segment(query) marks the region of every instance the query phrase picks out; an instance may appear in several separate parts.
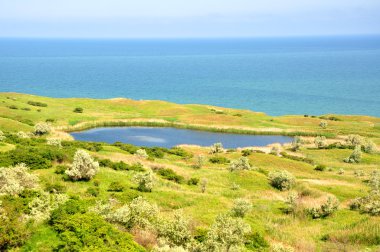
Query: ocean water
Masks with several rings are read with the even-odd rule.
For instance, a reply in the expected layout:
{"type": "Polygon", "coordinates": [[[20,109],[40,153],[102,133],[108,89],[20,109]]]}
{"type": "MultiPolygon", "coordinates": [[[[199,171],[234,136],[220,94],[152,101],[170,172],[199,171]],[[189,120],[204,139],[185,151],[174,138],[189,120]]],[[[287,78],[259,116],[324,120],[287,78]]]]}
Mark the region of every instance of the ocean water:
{"type": "Polygon", "coordinates": [[[138,146],[146,146],[148,147],[157,146],[169,148],[182,144],[190,144],[204,146],[210,146],[215,143],[221,142],[225,148],[233,148],[255,146],[265,146],[269,144],[276,143],[282,144],[291,142],[293,138],[285,136],[276,136],[235,134],[211,132],[194,130],[162,127],[110,127],[108,128],[98,128],[77,132],[70,133],[74,138],[74,139],[82,141],[105,142],[109,143],[122,142],[132,144],[138,146]]]}
{"type": "Polygon", "coordinates": [[[10,91],[57,97],[86,97],[99,98],[126,97],[134,99],[156,99],[182,103],[212,104],[226,107],[241,108],[264,112],[271,115],[294,114],[313,114],[318,115],[326,113],[380,115],[380,36],[362,36],[356,37],[265,38],[245,39],[136,40],[67,40],[45,39],[0,39],[0,91],[10,91]]]}

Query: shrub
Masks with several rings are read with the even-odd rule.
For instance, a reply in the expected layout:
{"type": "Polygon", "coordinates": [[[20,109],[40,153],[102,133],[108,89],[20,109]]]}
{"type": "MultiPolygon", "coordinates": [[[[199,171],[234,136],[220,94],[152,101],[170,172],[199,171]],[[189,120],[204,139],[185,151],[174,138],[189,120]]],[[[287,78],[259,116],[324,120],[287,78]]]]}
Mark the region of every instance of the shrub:
{"type": "Polygon", "coordinates": [[[252,205],[248,200],[240,198],[239,198],[235,200],[233,206],[231,210],[231,215],[235,217],[245,218],[244,217],[245,215],[252,210],[252,205]]]}
{"type": "Polygon", "coordinates": [[[367,139],[367,141],[366,139],[363,145],[363,150],[366,154],[367,153],[371,154],[376,152],[377,151],[377,147],[375,143],[371,140],[367,139]]]}
{"type": "Polygon", "coordinates": [[[319,171],[325,171],[326,170],[326,166],[324,165],[319,165],[315,166],[314,170],[319,171]]]}
{"type": "Polygon", "coordinates": [[[216,164],[224,164],[229,163],[229,160],[226,158],[222,156],[213,156],[215,157],[211,157],[209,160],[211,163],[216,164]]]}
{"type": "Polygon", "coordinates": [[[73,111],[73,112],[78,113],[83,113],[83,108],[79,107],[76,107],[73,111]]]}
{"type": "Polygon", "coordinates": [[[168,153],[174,155],[179,156],[185,159],[189,159],[189,158],[193,157],[193,155],[182,148],[178,147],[174,147],[165,151],[168,153]]]}
{"type": "Polygon", "coordinates": [[[327,143],[326,142],[326,137],[324,136],[317,136],[314,141],[315,144],[317,148],[322,148],[326,147],[327,143]]]}
{"type": "Polygon", "coordinates": [[[52,118],[48,118],[44,121],[47,123],[52,123],[56,121],[56,120],[52,118]]]}
{"type": "Polygon", "coordinates": [[[57,165],[55,169],[55,173],[58,174],[65,174],[65,172],[68,168],[69,170],[69,167],[65,165],[57,165]]]}
{"type": "Polygon", "coordinates": [[[148,154],[147,154],[146,150],[142,149],[138,149],[135,154],[137,156],[140,158],[144,159],[148,158],[148,154]]]}
{"type": "Polygon", "coordinates": [[[237,160],[232,161],[229,167],[229,169],[231,172],[241,170],[250,170],[251,168],[251,164],[250,166],[248,158],[244,157],[241,157],[237,160]]]}
{"type": "Polygon", "coordinates": [[[217,143],[213,144],[210,148],[210,154],[212,154],[223,153],[224,151],[222,143],[217,143]]]}
{"type": "Polygon", "coordinates": [[[350,156],[344,159],[344,162],[349,163],[359,163],[361,161],[361,157],[362,155],[360,146],[356,146],[354,150],[350,156]]]}
{"type": "Polygon", "coordinates": [[[240,189],[240,185],[239,185],[235,183],[234,182],[231,186],[231,190],[234,190],[235,191],[240,189]]]}
{"type": "Polygon", "coordinates": [[[295,183],[295,177],[290,173],[285,170],[281,171],[277,171],[271,172],[269,174],[269,180],[271,185],[275,188],[283,191],[284,190],[289,190],[295,183]]]}
{"type": "Polygon", "coordinates": [[[169,168],[167,169],[163,168],[162,168],[157,170],[157,174],[158,174],[164,178],[165,179],[172,181],[176,182],[174,183],[182,184],[184,181],[185,180],[184,177],[177,174],[171,169],[169,168]]]}
{"type": "Polygon", "coordinates": [[[246,157],[247,156],[251,155],[253,152],[253,150],[249,149],[243,149],[242,152],[242,156],[246,157]]]}
{"type": "Polygon", "coordinates": [[[87,194],[92,196],[94,197],[98,197],[100,193],[100,191],[98,187],[91,187],[87,188],[86,192],[87,194]]]}
{"type": "Polygon", "coordinates": [[[196,165],[195,163],[194,167],[199,169],[203,166],[205,162],[205,158],[204,156],[200,154],[200,156],[199,154],[196,158],[196,165]]]}
{"type": "Polygon", "coordinates": [[[182,246],[186,247],[192,239],[192,237],[189,226],[189,221],[183,217],[184,215],[182,211],[176,210],[174,214],[173,218],[161,219],[158,226],[158,237],[164,240],[166,244],[172,247],[178,246],[182,246]]]}
{"type": "Polygon", "coordinates": [[[297,151],[301,148],[302,144],[301,138],[299,136],[295,136],[292,142],[291,146],[291,150],[293,151],[297,151]]]}
{"type": "Polygon", "coordinates": [[[333,213],[337,211],[339,204],[339,200],[334,197],[328,197],[327,201],[324,203],[319,207],[314,207],[307,209],[308,214],[314,219],[320,218],[324,218],[329,216],[333,214],[333,213]]]}
{"type": "Polygon", "coordinates": [[[23,164],[19,164],[14,167],[4,168],[0,168],[0,194],[15,195],[19,194],[26,189],[31,189],[35,188],[38,184],[38,177],[28,172],[30,170],[23,164]]]}
{"type": "Polygon", "coordinates": [[[22,131],[20,131],[16,134],[18,136],[16,137],[23,139],[27,139],[31,137],[26,133],[22,131]]]}
{"type": "Polygon", "coordinates": [[[108,188],[107,190],[109,191],[118,192],[122,192],[124,190],[124,186],[119,182],[115,182],[117,181],[113,182],[112,182],[108,188]]]}
{"type": "Polygon", "coordinates": [[[46,107],[49,106],[45,103],[33,101],[28,101],[27,103],[30,105],[40,107],[46,107]]]}
{"type": "Polygon", "coordinates": [[[77,150],[74,156],[74,160],[71,166],[64,172],[73,180],[89,180],[98,173],[99,166],[98,162],[94,161],[93,159],[86,151],[82,150],[77,150]]]}
{"type": "Polygon", "coordinates": [[[209,232],[208,232],[206,241],[204,242],[207,249],[207,251],[229,251],[234,248],[237,248],[241,246],[246,242],[245,238],[251,231],[250,226],[244,222],[242,218],[236,218],[226,215],[219,215],[216,219],[214,223],[211,227],[209,232]]]}
{"type": "Polygon", "coordinates": [[[188,181],[188,185],[198,185],[199,181],[199,179],[197,178],[190,178],[188,181]]]}
{"type": "Polygon", "coordinates": [[[379,170],[375,170],[371,173],[370,177],[369,181],[368,181],[372,191],[380,191],[380,172],[379,170]]]}
{"type": "Polygon", "coordinates": [[[279,156],[281,152],[281,145],[275,145],[271,147],[270,154],[277,156],[279,156]]]}
{"type": "Polygon", "coordinates": [[[51,131],[51,129],[50,125],[44,122],[39,122],[41,123],[37,123],[34,127],[34,134],[39,136],[47,134],[51,131]]]}
{"type": "Polygon", "coordinates": [[[140,173],[136,174],[133,178],[136,183],[138,183],[138,185],[137,189],[142,192],[151,192],[154,186],[156,179],[154,174],[151,170],[146,173],[142,174],[140,173]]]}
{"type": "Polygon", "coordinates": [[[201,188],[201,192],[204,193],[205,193],[208,182],[209,181],[205,178],[202,178],[201,181],[200,186],[201,188]]]}
{"type": "Polygon", "coordinates": [[[363,138],[361,136],[357,135],[349,135],[346,139],[346,144],[353,147],[362,145],[363,141],[363,138]]]}
{"type": "Polygon", "coordinates": [[[327,121],[321,121],[319,125],[321,128],[326,129],[328,125],[327,121]]]}
{"type": "Polygon", "coordinates": [[[260,233],[256,232],[254,233],[252,233],[246,236],[245,247],[248,249],[255,251],[265,251],[265,249],[269,247],[269,244],[260,233]]]}
{"type": "Polygon", "coordinates": [[[59,183],[53,183],[55,184],[48,183],[46,186],[46,191],[48,191],[50,193],[57,193],[59,194],[64,193],[66,192],[66,188],[63,184],[59,183]]]}
{"type": "Polygon", "coordinates": [[[60,148],[62,148],[61,141],[61,139],[57,139],[51,138],[49,139],[47,139],[47,144],[53,146],[60,148]]]}

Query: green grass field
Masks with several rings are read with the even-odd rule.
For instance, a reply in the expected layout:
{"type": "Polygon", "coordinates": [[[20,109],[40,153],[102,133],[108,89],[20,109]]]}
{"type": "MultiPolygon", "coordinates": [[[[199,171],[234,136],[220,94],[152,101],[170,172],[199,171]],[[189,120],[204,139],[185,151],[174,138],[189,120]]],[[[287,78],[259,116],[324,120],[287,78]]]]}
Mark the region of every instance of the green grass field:
{"type": "MultiPolygon", "coordinates": [[[[246,198],[253,204],[253,209],[245,218],[254,232],[260,233],[270,245],[280,243],[291,247],[296,251],[380,251],[380,216],[373,216],[348,209],[348,205],[353,198],[365,196],[370,188],[366,182],[373,170],[380,169],[380,153],[371,154],[363,153],[362,162],[355,164],[344,163],[343,159],[350,155],[352,149],[316,149],[312,143],[303,145],[297,153],[284,149],[287,153],[312,159],[314,163],[328,166],[325,171],[317,171],[309,163],[263,153],[253,153],[247,157],[255,169],[247,171],[228,172],[229,164],[213,164],[207,161],[201,169],[194,169],[197,155],[202,154],[207,160],[215,154],[210,154],[208,148],[192,146],[182,146],[183,149],[192,154],[193,158],[185,159],[175,155],[165,154],[163,158],[156,158],[152,160],[143,160],[112,145],[104,144],[101,151],[90,151],[91,156],[101,159],[107,158],[113,161],[123,161],[129,165],[139,161],[146,167],[161,167],[170,168],[187,180],[191,178],[206,178],[208,182],[206,192],[202,194],[199,185],[178,184],[160,177],[152,193],[138,192],[132,178],[136,171],[117,171],[110,168],[102,168],[93,180],[100,181],[98,197],[87,194],[88,187],[93,187],[93,181],[74,182],[63,180],[62,175],[54,173],[57,163],[47,169],[38,169],[31,171],[39,176],[41,185],[59,183],[67,187],[67,195],[75,195],[92,205],[98,200],[116,199],[122,203],[128,202],[138,194],[159,206],[163,214],[169,214],[177,209],[182,209],[187,218],[191,219],[193,230],[209,227],[218,214],[228,211],[236,198],[246,198]],[[313,219],[307,216],[294,216],[284,213],[285,201],[289,192],[275,189],[269,185],[267,173],[275,170],[287,170],[296,177],[296,185],[290,190],[303,194],[304,204],[313,205],[333,194],[340,202],[339,210],[327,218],[313,219]],[[126,188],[123,192],[113,192],[107,191],[111,183],[117,181],[126,188]],[[359,177],[354,174],[359,170],[365,174],[359,177]],[[241,187],[237,190],[232,190],[233,183],[241,187]],[[344,169],[344,173],[340,174],[339,169],[344,169]]],[[[340,121],[326,120],[329,124],[325,130],[320,127],[321,118],[301,115],[283,116],[276,117],[250,111],[230,109],[204,105],[182,105],[160,101],[136,101],[125,99],[96,100],[92,99],[59,99],[12,93],[0,93],[0,130],[7,132],[32,131],[34,123],[50,121],[54,129],[52,136],[69,139],[65,131],[69,131],[105,125],[144,125],[169,126],[235,132],[264,134],[327,135],[330,141],[340,141],[349,134],[358,134],[380,144],[380,118],[364,116],[326,115],[325,117],[335,116],[340,121]],[[47,107],[30,106],[27,101],[46,103],[47,107]],[[83,107],[83,113],[73,113],[76,107],[83,107]]],[[[33,228],[32,234],[25,243],[13,251],[50,251],[59,240],[54,230],[45,223],[33,228]]],[[[16,144],[4,142],[0,147],[0,154],[16,149],[16,144]]],[[[240,158],[242,153],[238,151],[217,154],[232,160],[240,158]]],[[[268,247],[256,251],[271,251],[268,247]]],[[[304,140],[313,141],[313,136],[304,140]]]]}

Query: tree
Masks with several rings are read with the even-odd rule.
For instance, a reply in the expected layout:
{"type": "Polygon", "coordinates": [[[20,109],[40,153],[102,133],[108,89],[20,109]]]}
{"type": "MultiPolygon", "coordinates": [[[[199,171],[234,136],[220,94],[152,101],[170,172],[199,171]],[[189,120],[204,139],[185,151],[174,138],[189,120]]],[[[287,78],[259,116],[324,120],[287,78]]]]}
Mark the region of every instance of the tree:
{"type": "Polygon", "coordinates": [[[24,164],[19,164],[15,166],[7,168],[0,168],[0,194],[14,195],[18,195],[26,189],[32,189],[38,186],[38,176],[29,173],[29,168],[24,164]]]}
{"type": "Polygon", "coordinates": [[[133,178],[136,183],[138,183],[138,185],[137,189],[142,192],[151,192],[153,188],[156,181],[156,178],[154,173],[150,170],[148,172],[144,173],[140,173],[136,174],[133,178]]]}
{"type": "Polygon", "coordinates": [[[326,141],[326,137],[324,136],[317,136],[314,141],[315,144],[317,148],[322,148],[326,146],[327,145],[326,141]]]}
{"type": "Polygon", "coordinates": [[[278,189],[282,191],[287,190],[289,190],[295,183],[295,178],[292,174],[285,170],[281,171],[274,171],[269,173],[269,179],[270,183],[273,187],[278,189]]]}
{"type": "Polygon", "coordinates": [[[71,179],[75,181],[78,180],[89,180],[93,177],[95,176],[98,171],[99,167],[99,163],[93,160],[93,159],[86,151],[82,150],[77,150],[74,156],[74,160],[71,166],[65,172],[71,179]]]}
{"type": "Polygon", "coordinates": [[[213,144],[210,148],[210,154],[212,154],[223,153],[224,151],[222,143],[217,143],[213,144]]]}
{"type": "Polygon", "coordinates": [[[345,158],[343,161],[347,163],[359,163],[361,160],[362,154],[360,145],[357,145],[354,150],[349,157],[345,158]]]}
{"type": "Polygon", "coordinates": [[[246,157],[241,157],[237,160],[232,161],[229,167],[229,169],[232,173],[232,171],[245,170],[250,170],[251,168],[250,164],[249,163],[249,159],[246,157]]]}
{"type": "Polygon", "coordinates": [[[41,122],[37,123],[34,127],[34,134],[39,136],[47,134],[51,131],[51,129],[50,125],[44,122],[41,122]]]}
{"type": "Polygon", "coordinates": [[[245,236],[251,232],[251,228],[248,224],[244,222],[242,218],[235,218],[225,214],[222,214],[217,217],[209,232],[208,232],[205,244],[209,251],[224,251],[229,252],[233,248],[238,248],[243,245],[245,240],[245,236]]]}
{"type": "Polygon", "coordinates": [[[252,207],[252,205],[248,200],[241,198],[239,198],[235,200],[232,208],[231,211],[232,216],[237,217],[244,218],[244,217],[247,213],[251,211],[252,207]]]}

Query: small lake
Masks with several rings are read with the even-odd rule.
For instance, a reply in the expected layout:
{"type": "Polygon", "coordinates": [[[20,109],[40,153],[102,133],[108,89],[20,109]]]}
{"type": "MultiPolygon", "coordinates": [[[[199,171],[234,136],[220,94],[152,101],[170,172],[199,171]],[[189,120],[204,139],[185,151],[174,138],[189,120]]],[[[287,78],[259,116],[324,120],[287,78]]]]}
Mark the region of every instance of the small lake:
{"type": "Polygon", "coordinates": [[[172,128],[168,127],[106,127],[104,128],[98,128],[77,132],[71,133],[75,140],[112,143],[117,142],[129,143],[138,146],[143,146],[152,147],[154,146],[170,148],[182,144],[187,144],[205,146],[209,146],[220,141],[225,148],[233,148],[253,146],[265,146],[274,143],[287,143],[292,141],[292,137],[272,135],[254,135],[240,134],[220,133],[204,131],[172,128]]]}

